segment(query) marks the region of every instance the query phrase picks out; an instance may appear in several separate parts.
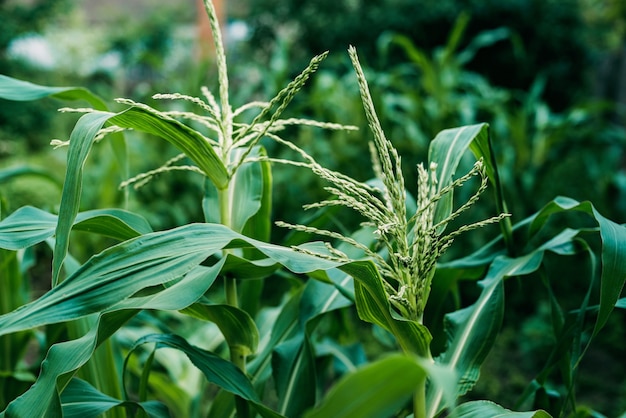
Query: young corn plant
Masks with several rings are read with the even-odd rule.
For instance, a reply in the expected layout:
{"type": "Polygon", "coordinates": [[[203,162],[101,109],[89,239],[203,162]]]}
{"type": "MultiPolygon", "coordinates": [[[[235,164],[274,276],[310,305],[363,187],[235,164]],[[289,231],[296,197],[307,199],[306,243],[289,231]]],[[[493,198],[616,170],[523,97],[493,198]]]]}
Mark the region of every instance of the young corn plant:
{"type": "Polygon", "coordinates": [[[13,294],[23,280],[19,264],[25,250],[45,241],[53,250],[50,290],[30,302],[1,298],[0,339],[3,349],[0,359],[0,417],[107,415],[111,416],[308,417],[456,416],[460,417],[511,416],[543,417],[576,414],[575,378],[578,366],[592,339],[581,342],[590,322],[592,338],[605,326],[613,308],[626,306],[620,295],[626,276],[626,229],[600,215],[590,203],[558,197],[534,215],[511,226],[486,124],[444,130],[430,143],[428,163],[419,167],[415,203],[405,189],[400,157],[380,126],[355,49],[349,50],[373,138],[372,163],[377,180],[364,183],[319,165],[311,155],[281,136],[289,125],[345,130],[352,127],[303,119],[281,119],[283,111],[326,55],[315,56],[307,68],[269,102],[231,106],[226,60],[213,4],[204,1],[214,33],[219,90],[217,98],[206,88],[201,98],[173,93],[155,95],[158,99],[181,100],[197,111],[162,111],[124,98],[117,102],[127,107],[118,113],[108,112],[106,104],[83,89],[42,87],[0,76],[0,97],[11,100],[30,100],[47,96],[88,100],[95,109],[84,109],[68,141],[53,142],[68,147],[67,168],[58,215],[27,206],[0,220],[2,295],[13,294]],[[204,177],[206,185],[202,205],[206,221],[154,232],[143,215],[116,208],[79,211],[84,166],[94,142],[107,137],[126,168],[123,132],[129,128],[167,140],[183,153],[155,170],[129,178],[123,185],[140,185],[163,173],[182,169],[204,177]],[[539,276],[549,296],[556,344],[550,357],[513,409],[531,411],[522,414],[488,401],[463,402],[463,397],[477,382],[481,365],[495,341],[504,312],[504,283],[509,277],[528,278],[539,276]],[[331,184],[326,189],[334,198],[307,206],[330,210],[343,205],[364,216],[364,230],[352,235],[322,227],[280,223],[297,231],[317,233],[338,244],[309,242],[296,246],[270,244],[271,194],[281,189],[272,185],[272,163],[285,163],[305,167],[331,184]],[[336,341],[323,345],[318,341],[325,319],[354,306],[360,318],[391,333],[397,350],[379,358],[354,363],[336,341]],[[579,263],[590,286],[577,310],[564,310],[552,288],[559,274],[544,259],[548,253],[579,263]],[[443,264],[439,259],[460,233],[499,222],[502,234],[475,253],[443,264]],[[72,230],[100,234],[118,241],[83,262],[71,257],[72,230]],[[476,203],[489,184],[495,193],[497,216],[448,231],[449,226],[476,203]],[[446,295],[457,293],[459,280],[479,279],[480,294],[473,304],[446,311],[446,295]],[[187,391],[184,379],[173,371],[172,357],[159,357],[165,346],[187,358],[202,377],[187,391]],[[276,160],[267,155],[261,142],[264,137],[289,147],[302,157],[297,161],[276,160]],[[327,379],[320,360],[325,349],[348,366],[342,378],[327,379]],[[554,227],[553,220],[565,213],[579,213],[595,222],[594,228],[554,227]],[[560,404],[541,404],[542,394],[553,391],[549,381],[557,372],[563,384],[560,404]],[[290,283],[275,306],[259,306],[264,287],[276,293],[280,281],[290,283]],[[467,201],[454,206],[454,191],[477,178],[478,188],[467,201]],[[477,161],[466,175],[454,176],[468,148],[477,161]],[[176,320],[195,330],[189,334],[181,333],[176,320]],[[589,244],[593,233],[601,239],[599,247],[589,244]],[[42,358],[26,354],[33,345],[42,358]],[[243,116],[257,109],[248,123],[243,116]]]}

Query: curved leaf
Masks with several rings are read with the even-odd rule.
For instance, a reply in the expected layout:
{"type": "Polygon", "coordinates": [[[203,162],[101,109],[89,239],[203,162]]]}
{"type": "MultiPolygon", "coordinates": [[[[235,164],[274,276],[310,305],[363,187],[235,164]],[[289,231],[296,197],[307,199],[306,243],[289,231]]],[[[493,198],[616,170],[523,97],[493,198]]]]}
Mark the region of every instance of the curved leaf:
{"type": "Polygon", "coordinates": [[[355,294],[357,310],[360,318],[364,320],[381,326],[389,331],[397,338],[398,342],[405,352],[416,354],[424,358],[431,358],[429,345],[432,338],[428,329],[417,322],[395,317],[392,313],[390,304],[382,284],[382,279],[374,263],[370,261],[348,263],[339,268],[350,275],[355,279],[355,294]]]}
{"type": "Polygon", "coordinates": [[[28,417],[32,416],[41,417],[62,417],[59,394],[67,384],[75,371],[89,361],[96,347],[97,347],[136,313],[131,311],[119,311],[98,316],[89,332],[82,337],[77,339],[53,345],[49,350],[41,366],[41,370],[35,384],[25,393],[11,402],[5,411],[0,413],[0,417],[28,417]]]}
{"type": "Polygon", "coordinates": [[[186,340],[181,337],[174,335],[150,334],[139,339],[131,350],[131,352],[140,345],[148,343],[157,343],[157,346],[165,346],[176,349],[183,352],[190,360],[206,377],[211,382],[219,386],[225,390],[238,396],[250,402],[263,417],[273,418],[281,416],[263,405],[257,395],[250,381],[241,370],[232,363],[210,352],[189,344],[186,340]]]}
{"type": "MultiPolygon", "coordinates": [[[[261,242],[243,236],[221,225],[205,224],[191,224],[170,230],[143,235],[116,245],[91,258],[67,279],[38,299],[10,313],[0,316],[0,335],[27,329],[42,325],[74,319],[96,312],[133,306],[134,300],[126,300],[141,290],[154,286],[173,284],[178,279],[191,271],[211,255],[227,247],[252,246],[276,262],[297,273],[303,273],[336,267],[338,263],[320,259],[291,249],[261,242]]],[[[191,303],[199,298],[202,294],[191,294],[195,299],[191,303]]]]}
{"type": "Polygon", "coordinates": [[[85,381],[80,379],[72,379],[62,393],[61,399],[63,414],[63,418],[79,418],[99,416],[113,408],[118,407],[130,407],[144,411],[148,416],[158,418],[169,418],[170,414],[166,407],[162,403],[155,401],[142,402],[126,401],[119,400],[102,393],[85,381]]]}
{"type": "Polygon", "coordinates": [[[438,367],[421,360],[408,356],[396,354],[371,363],[344,377],[331,390],[320,406],[305,414],[305,418],[350,418],[354,417],[365,418],[375,418],[391,416],[404,406],[414,393],[417,386],[423,383],[428,375],[438,375],[433,381],[438,384],[449,384],[454,382],[454,374],[448,369],[438,367]]]}
{"type": "MultiPolygon", "coordinates": [[[[512,259],[503,256],[496,258],[483,281],[479,282],[483,290],[475,304],[445,316],[446,331],[448,335],[449,345],[445,352],[436,361],[451,367],[459,373],[459,380],[457,386],[457,396],[461,396],[473,386],[478,378],[480,366],[491,348],[498,332],[503,317],[504,301],[504,295],[502,281],[505,277],[528,274],[538,268],[543,256],[543,252],[535,252],[523,257],[512,259]]],[[[434,416],[439,410],[444,392],[438,388],[430,387],[427,394],[428,416],[434,416]]]]}
{"type": "MultiPolygon", "coordinates": [[[[495,190],[497,212],[504,213],[508,212],[503,195],[495,157],[492,151],[489,135],[489,124],[482,124],[470,125],[441,131],[430,143],[428,161],[437,164],[438,186],[439,190],[444,187],[448,186],[451,182],[462,157],[469,148],[477,159],[482,158],[488,178],[495,190]]],[[[453,209],[453,197],[451,192],[441,198],[435,208],[434,222],[436,223],[448,217],[453,209]]],[[[510,219],[506,218],[500,223],[508,251],[512,256],[514,252],[510,219]]]]}
{"type": "Polygon", "coordinates": [[[181,312],[193,317],[212,322],[216,324],[222,333],[229,347],[238,347],[242,349],[244,355],[248,356],[255,353],[257,349],[259,341],[259,333],[256,325],[248,313],[231,305],[219,304],[212,305],[201,303],[196,303],[186,308],[181,312]]]}
{"type": "MultiPolygon", "coordinates": [[[[39,243],[54,235],[58,220],[57,216],[30,206],[24,206],[0,222],[0,248],[14,250],[23,249],[39,243]]],[[[127,240],[153,231],[146,219],[139,215],[120,209],[103,209],[78,213],[72,229],[96,233],[120,240],[127,240]]]]}
{"type": "Polygon", "coordinates": [[[67,160],[67,171],[64,183],[59,211],[59,217],[56,229],[56,237],[53,261],[52,282],[54,287],[59,283],[61,267],[66,257],[69,245],[69,234],[79,209],[82,186],[82,179],[85,160],[90,151],[95,137],[110,116],[106,113],[87,113],[80,118],[71,134],[67,160]]]}
{"type": "Polygon", "coordinates": [[[514,412],[504,408],[492,402],[486,401],[473,401],[461,405],[457,407],[452,415],[458,418],[482,418],[486,417],[497,418],[551,418],[551,415],[542,410],[527,412],[514,412]]]}
{"type": "Polygon", "coordinates": [[[9,77],[4,75],[0,75],[0,98],[8,100],[19,101],[29,101],[41,99],[49,96],[64,100],[84,100],[90,103],[96,110],[107,110],[106,104],[98,97],[85,88],[75,87],[51,87],[43,86],[9,77]]]}
{"type": "Polygon", "coordinates": [[[50,181],[56,185],[60,185],[58,180],[47,171],[43,169],[37,167],[25,166],[20,166],[4,168],[0,171],[0,183],[6,182],[15,178],[21,176],[31,175],[40,177],[50,181]]]}
{"type": "Polygon", "coordinates": [[[211,145],[200,133],[184,124],[157,111],[148,107],[132,107],[116,114],[108,114],[109,122],[119,126],[155,135],[168,141],[187,155],[203,171],[216,187],[222,189],[227,185],[229,178],[228,171],[211,145]]]}
{"type": "Polygon", "coordinates": [[[547,221],[550,216],[563,211],[581,211],[591,216],[599,226],[600,236],[602,244],[601,256],[602,264],[599,311],[593,333],[594,337],[601,330],[606,323],[620,296],[626,280],[626,227],[615,223],[601,215],[590,202],[581,202],[565,197],[557,197],[534,216],[530,225],[529,232],[530,236],[534,235],[547,221]]]}

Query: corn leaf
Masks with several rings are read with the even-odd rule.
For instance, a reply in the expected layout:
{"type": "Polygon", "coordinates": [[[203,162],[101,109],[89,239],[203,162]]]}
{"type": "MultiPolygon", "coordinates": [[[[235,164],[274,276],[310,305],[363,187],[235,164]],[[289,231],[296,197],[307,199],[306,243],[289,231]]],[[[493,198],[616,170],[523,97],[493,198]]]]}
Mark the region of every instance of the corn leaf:
{"type": "Polygon", "coordinates": [[[343,271],[355,278],[355,294],[357,310],[360,318],[364,320],[381,326],[395,335],[401,347],[407,352],[411,352],[426,358],[430,358],[430,350],[429,345],[432,338],[428,329],[419,323],[401,318],[392,315],[391,307],[382,285],[382,279],[375,265],[370,261],[363,262],[353,262],[340,267],[343,271]]]}
{"type": "Polygon", "coordinates": [[[244,355],[248,356],[256,353],[259,341],[259,333],[255,323],[248,313],[240,309],[230,305],[218,304],[211,305],[203,303],[195,303],[181,311],[193,317],[212,322],[216,324],[222,333],[229,347],[240,347],[243,351],[244,355]]]}
{"type": "Polygon", "coordinates": [[[359,368],[356,372],[348,374],[333,387],[320,405],[305,415],[306,418],[350,418],[354,417],[365,418],[375,418],[392,416],[402,408],[414,393],[416,386],[423,382],[427,375],[438,377],[432,381],[438,386],[443,385],[442,391],[455,380],[454,374],[448,369],[435,366],[419,359],[399,354],[394,354],[359,368]]]}
{"type": "Polygon", "coordinates": [[[150,415],[150,417],[161,418],[167,418],[170,416],[168,410],[162,403],[155,401],[142,402],[128,401],[122,401],[102,393],[85,381],[80,379],[72,379],[67,386],[61,397],[62,409],[64,418],[82,418],[92,416],[98,416],[116,407],[127,407],[133,410],[139,409],[150,415]]]}
{"type": "Polygon", "coordinates": [[[566,211],[580,211],[591,216],[598,225],[602,246],[601,254],[602,268],[600,288],[600,297],[599,310],[593,333],[594,337],[604,327],[620,296],[626,280],[626,228],[602,216],[590,202],[581,202],[565,197],[557,197],[538,212],[533,218],[529,228],[529,233],[531,237],[541,229],[551,215],[566,211]]]}
{"type": "Polygon", "coordinates": [[[551,415],[542,410],[527,412],[514,412],[504,408],[492,402],[486,401],[473,401],[462,404],[455,409],[452,416],[459,418],[482,418],[486,417],[499,418],[551,418],[551,415]]]}
{"type": "MultiPolygon", "coordinates": [[[[58,220],[57,216],[30,206],[24,206],[0,222],[0,248],[13,250],[24,249],[44,241],[54,235],[58,220]]],[[[99,234],[120,240],[126,240],[147,233],[152,232],[152,228],[142,216],[120,209],[103,209],[83,212],[78,214],[72,227],[75,230],[81,230],[99,234]]]]}
{"type": "Polygon", "coordinates": [[[51,87],[43,86],[9,77],[4,75],[0,75],[0,98],[15,101],[29,101],[41,99],[47,97],[52,97],[64,100],[84,100],[91,104],[96,110],[107,110],[106,104],[98,97],[85,88],[75,87],[51,87]]]}
{"type": "Polygon", "coordinates": [[[151,334],[141,338],[135,343],[135,347],[147,343],[158,343],[157,347],[161,346],[165,346],[176,349],[184,353],[190,360],[206,377],[211,382],[216,384],[225,390],[242,398],[250,402],[263,418],[276,418],[281,416],[263,405],[257,395],[250,381],[242,371],[237,368],[234,364],[210,352],[189,344],[184,338],[174,335],[151,334]]]}

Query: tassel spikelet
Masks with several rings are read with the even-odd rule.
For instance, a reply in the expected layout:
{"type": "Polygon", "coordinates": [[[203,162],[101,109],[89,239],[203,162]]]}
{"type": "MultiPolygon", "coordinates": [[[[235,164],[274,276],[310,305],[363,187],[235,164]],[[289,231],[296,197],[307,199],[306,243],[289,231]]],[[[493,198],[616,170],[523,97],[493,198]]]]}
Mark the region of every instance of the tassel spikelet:
{"type": "MultiPolygon", "coordinates": [[[[304,208],[316,208],[341,205],[356,211],[366,219],[364,225],[373,227],[380,247],[384,247],[384,252],[376,251],[339,233],[305,226],[278,222],[277,225],[316,234],[341,241],[360,249],[378,265],[383,280],[383,284],[391,304],[401,316],[407,319],[422,322],[424,312],[436,266],[437,261],[450,246],[457,235],[470,230],[498,222],[510,214],[503,214],[461,227],[453,232],[444,233],[446,226],[473,205],[486,188],[488,182],[483,161],[479,159],[467,174],[453,181],[447,187],[439,188],[437,178],[437,164],[431,163],[427,169],[421,164],[417,166],[418,177],[417,192],[417,212],[408,217],[406,211],[406,191],[401,168],[401,159],[393,145],[385,136],[374,108],[367,83],[354,48],[350,46],[349,53],[356,73],[365,112],[374,139],[370,146],[372,165],[376,176],[383,186],[379,189],[323,167],[304,151],[291,144],[285,144],[295,150],[305,159],[305,165],[321,178],[332,185],[324,189],[336,198],[307,205],[304,208]],[[435,223],[435,211],[438,200],[475,177],[480,177],[480,185],[477,190],[468,200],[444,219],[435,223]]],[[[333,258],[333,255],[323,254],[324,258],[333,258]]],[[[334,257],[340,262],[343,257],[334,257]]]]}

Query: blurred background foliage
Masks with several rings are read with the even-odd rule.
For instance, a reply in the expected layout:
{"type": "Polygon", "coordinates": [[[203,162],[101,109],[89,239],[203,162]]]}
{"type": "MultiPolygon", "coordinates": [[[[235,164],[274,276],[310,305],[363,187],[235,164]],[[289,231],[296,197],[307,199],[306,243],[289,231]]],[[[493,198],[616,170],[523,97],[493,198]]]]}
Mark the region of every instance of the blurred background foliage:
{"type": "MultiPolygon", "coordinates": [[[[488,121],[514,221],[524,219],[558,194],[593,202],[602,214],[620,223],[626,222],[626,2],[619,0],[360,0],[226,0],[225,33],[234,104],[271,98],[317,53],[330,49],[331,55],[288,110],[292,115],[359,126],[360,132],[324,132],[295,128],[287,136],[327,166],[366,181],[372,175],[367,146],[369,135],[356,84],[345,52],[349,44],[358,47],[384,130],[401,153],[409,192],[415,192],[415,164],[425,161],[429,141],[442,129],[488,121]]],[[[83,0],[0,0],[0,73],[42,84],[86,86],[107,100],[125,96],[160,108],[171,104],[155,102],[150,96],[160,91],[198,95],[202,84],[214,90],[217,84],[210,58],[199,53],[198,22],[204,13],[193,0],[176,2],[136,1],[99,2],[83,0]]],[[[538,368],[550,342],[542,339],[541,329],[548,322],[545,305],[528,306],[525,294],[544,291],[538,281],[535,289],[509,285],[505,328],[483,371],[483,378],[471,396],[485,397],[510,407],[538,368]],[[497,360],[503,356],[519,358],[519,362],[497,360]]],[[[77,116],[55,113],[61,102],[47,100],[24,103],[0,101],[0,170],[23,165],[45,169],[60,180],[64,172],[64,152],[47,146],[51,138],[67,139],[77,116]]],[[[626,366],[623,358],[624,314],[618,311],[583,366],[581,398],[610,417],[626,409],[626,366]]],[[[130,194],[128,209],[147,208],[143,213],[156,230],[202,219],[203,180],[191,173],[165,174],[130,194]]],[[[300,206],[326,197],[318,178],[295,167],[279,166],[274,169],[274,218],[298,223],[305,215],[300,206]]],[[[124,195],[117,187],[124,178],[109,146],[102,144],[93,150],[86,173],[83,209],[124,205],[124,195]]],[[[26,203],[54,211],[60,192],[56,183],[27,176],[0,178],[0,194],[4,201],[2,217],[26,203]]],[[[154,169],[178,153],[168,144],[129,133],[130,175],[154,169]]],[[[498,233],[493,228],[461,237],[449,255],[457,256],[480,246],[498,233]]],[[[334,214],[335,228],[355,229],[359,221],[334,214]]],[[[472,215],[482,219],[494,211],[486,197],[472,215]]],[[[271,142],[266,143],[270,155],[285,158],[294,157],[271,142]]],[[[272,240],[282,242],[285,232],[276,229],[272,240]]],[[[575,284],[576,272],[566,272],[562,277],[575,284]]],[[[82,254],[94,253],[89,247],[82,254]]]]}

